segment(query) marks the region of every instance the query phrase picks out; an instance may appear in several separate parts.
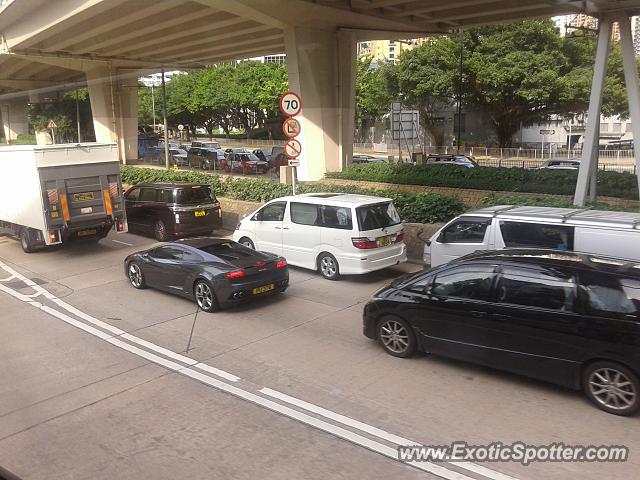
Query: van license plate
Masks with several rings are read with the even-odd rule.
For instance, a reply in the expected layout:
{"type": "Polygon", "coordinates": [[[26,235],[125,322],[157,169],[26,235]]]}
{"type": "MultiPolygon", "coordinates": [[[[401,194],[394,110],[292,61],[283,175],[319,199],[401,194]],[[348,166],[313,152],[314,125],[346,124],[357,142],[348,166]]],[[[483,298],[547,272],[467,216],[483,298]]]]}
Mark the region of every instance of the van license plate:
{"type": "Polygon", "coordinates": [[[268,285],[267,285],[255,288],[252,291],[254,295],[264,293],[273,290],[275,286],[274,284],[270,284],[268,285]]]}
{"type": "Polygon", "coordinates": [[[93,229],[89,229],[91,230],[82,230],[77,232],[78,237],[94,236],[97,234],[97,230],[93,229]]]}
{"type": "Polygon", "coordinates": [[[203,210],[198,210],[200,211],[195,211],[195,216],[197,217],[201,217],[206,215],[206,212],[203,210]]]}
{"type": "Polygon", "coordinates": [[[386,236],[384,237],[380,237],[378,240],[378,246],[381,247],[385,247],[390,245],[391,243],[391,238],[390,236],[386,236]]]}

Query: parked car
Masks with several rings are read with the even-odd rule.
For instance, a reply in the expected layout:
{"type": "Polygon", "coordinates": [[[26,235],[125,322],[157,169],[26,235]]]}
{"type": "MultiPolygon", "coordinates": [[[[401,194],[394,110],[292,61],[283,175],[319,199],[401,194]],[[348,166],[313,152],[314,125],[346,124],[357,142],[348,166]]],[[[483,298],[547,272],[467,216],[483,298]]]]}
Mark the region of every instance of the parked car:
{"type": "Polygon", "coordinates": [[[455,262],[395,282],[379,291],[364,308],[364,335],[379,340],[386,352],[397,357],[408,357],[418,350],[505,370],[584,391],[591,401],[604,411],[619,415],[632,415],[640,405],[640,263],[563,251],[522,249],[477,253],[455,262]]]}
{"type": "Polygon", "coordinates": [[[266,172],[269,168],[269,164],[265,161],[260,160],[256,155],[243,149],[233,149],[226,157],[226,169],[232,171],[237,171],[245,173],[252,173],[261,174],[266,172]]]}
{"type": "Polygon", "coordinates": [[[437,266],[478,250],[497,250],[505,248],[534,247],[548,248],[624,257],[640,261],[640,231],[637,227],[640,223],[640,214],[634,213],[543,207],[521,207],[505,205],[485,208],[465,213],[451,221],[432,236],[425,244],[424,259],[426,264],[437,266]]]}
{"type": "Polygon", "coordinates": [[[214,312],[224,307],[233,305],[250,299],[285,291],[290,283],[286,260],[280,256],[255,251],[227,239],[200,237],[165,244],[130,255],[124,260],[125,272],[132,286],[138,289],[152,287],[195,300],[199,308],[207,312],[214,312]]]}
{"type": "Polygon", "coordinates": [[[216,152],[218,160],[224,158],[225,154],[219,142],[211,141],[192,141],[191,147],[199,149],[203,156],[206,156],[212,152],[216,152]]]}
{"type": "Polygon", "coordinates": [[[209,185],[192,183],[149,183],[132,186],[125,194],[125,204],[130,230],[153,235],[159,241],[164,241],[173,236],[180,237],[190,235],[209,234],[216,229],[222,227],[222,219],[220,205],[209,185]]]}
{"type": "Polygon", "coordinates": [[[251,152],[262,161],[269,163],[271,157],[269,153],[262,149],[255,149],[251,152]]]}
{"type": "Polygon", "coordinates": [[[567,170],[575,170],[579,169],[580,165],[580,160],[560,159],[551,159],[543,161],[545,162],[539,167],[540,169],[567,170]]]}
{"type": "Polygon", "coordinates": [[[383,159],[369,155],[363,154],[354,154],[352,158],[352,163],[354,164],[365,163],[385,163],[387,162],[383,159]]]}
{"type": "Polygon", "coordinates": [[[179,166],[184,166],[188,165],[187,159],[188,155],[187,151],[179,148],[172,148],[169,150],[170,162],[179,166]]]}
{"type": "Polygon", "coordinates": [[[288,166],[288,158],[284,150],[284,146],[279,146],[277,145],[272,148],[269,160],[270,168],[275,168],[279,169],[279,167],[284,166],[288,166]]]}
{"type": "Polygon", "coordinates": [[[204,148],[196,147],[190,147],[188,153],[188,165],[192,168],[198,168],[208,170],[216,170],[214,169],[223,170],[227,166],[223,155],[221,158],[218,153],[215,151],[204,148]]]}
{"type": "Polygon", "coordinates": [[[341,274],[361,274],[385,268],[406,261],[407,255],[401,220],[391,199],[371,196],[334,193],[316,193],[278,198],[271,201],[242,220],[233,235],[233,239],[249,247],[285,256],[290,264],[318,271],[328,280],[337,280],[341,274]]]}
{"type": "Polygon", "coordinates": [[[458,166],[466,168],[474,168],[479,166],[477,162],[471,157],[466,155],[456,154],[429,154],[424,162],[429,165],[445,165],[458,166]]]}

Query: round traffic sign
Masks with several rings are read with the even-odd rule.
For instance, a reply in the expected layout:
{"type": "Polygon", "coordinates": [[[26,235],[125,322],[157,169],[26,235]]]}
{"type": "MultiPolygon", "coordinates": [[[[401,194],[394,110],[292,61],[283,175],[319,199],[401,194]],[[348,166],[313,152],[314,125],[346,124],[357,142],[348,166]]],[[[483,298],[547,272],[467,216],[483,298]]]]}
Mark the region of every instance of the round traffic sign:
{"type": "Polygon", "coordinates": [[[184,125],[180,124],[178,126],[178,130],[181,131],[185,130],[184,129],[184,125]]]}
{"type": "Polygon", "coordinates": [[[297,115],[300,111],[302,106],[300,97],[296,93],[292,92],[285,92],[280,99],[280,109],[283,114],[287,116],[293,116],[297,115]]]}
{"type": "Polygon", "coordinates": [[[302,147],[299,141],[295,139],[291,139],[286,142],[284,149],[285,149],[285,154],[290,158],[297,158],[301,153],[302,147]]]}
{"type": "Polygon", "coordinates": [[[286,119],[283,123],[282,129],[284,134],[287,138],[294,138],[300,134],[301,128],[300,122],[296,119],[291,117],[286,119]]]}

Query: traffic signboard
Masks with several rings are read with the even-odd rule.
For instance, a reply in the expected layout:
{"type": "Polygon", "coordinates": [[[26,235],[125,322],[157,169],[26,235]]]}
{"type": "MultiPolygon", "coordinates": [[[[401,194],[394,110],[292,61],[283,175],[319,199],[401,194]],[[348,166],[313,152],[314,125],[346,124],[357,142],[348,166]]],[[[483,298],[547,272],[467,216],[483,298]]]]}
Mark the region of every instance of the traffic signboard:
{"type": "Polygon", "coordinates": [[[300,164],[300,160],[296,158],[297,159],[288,159],[288,166],[293,167],[298,167],[300,164]]]}
{"type": "Polygon", "coordinates": [[[545,135],[553,135],[555,134],[555,130],[540,129],[540,134],[545,135]]]}
{"type": "Polygon", "coordinates": [[[300,122],[297,119],[289,117],[284,122],[282,127],[284,135],[288,138],[294,138],[300,134],[301,128],[300,122]]]}
{"type": "Polygon", "coordinates": [[[48,124],[47,128],[50,129],[57,128],[57,126],[54,120],[52,119],[50,119],[48,123],[48,124]]]}
{"type": "Polygon", "coordinates": [[[290,158],[297,158],[300,154],[302,149],[301,145],[299,141],[295,139],[291,139],[286,142],[285,147],[285,154],[290,158]]]}
{"type": "Polygon", "coordinates": [[[280,109],[283,114],[287,116],[296,116],[300,111],[302,106],[300,97],[296,93],[292,92],[287,92],[283,94],[280,100],[280,109]]]}

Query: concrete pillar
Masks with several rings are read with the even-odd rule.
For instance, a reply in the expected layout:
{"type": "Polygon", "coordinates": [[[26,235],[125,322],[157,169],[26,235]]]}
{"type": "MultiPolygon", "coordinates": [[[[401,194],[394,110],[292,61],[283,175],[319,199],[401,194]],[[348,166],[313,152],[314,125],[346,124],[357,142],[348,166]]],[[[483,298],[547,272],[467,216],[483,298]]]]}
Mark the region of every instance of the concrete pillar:
{"type": "Polygon", "coordinates": [[[138,116],[137,79],[133,78],[128,75],[121,78],[111,69],[106,67],[91,70],[86,72],[88,89],[92,111],[96,141],[102,143],[118,143],[120,160],[124,163],[128,160],[137,159],[137,138],[138,116]]]}
{"type": "Polygon", "coordinates": [[[609,18],[601,18],[600,22],[592,88],[581,165],[580,165],[574,200],[574,206],[584,207],[589,187],[591,187],[591,199],[595,200],[596,195],[595,191],[598,159],[599,155],[599,130],[605,78],[606,78],[608,58],[610,49],[612,23],[609,18]]]}
{"type": "Polygon", "coordinates": [[[0,103],[0,116],[4,138],[7,142],[17,139],[18,135],[29,133],[28,124],[28,118],[27,114],[28,108],[28,99],[26,98],[13,99],[9,101],[0,103]]]}
{"type": "Polygon", "coordinates": [[[300,116],[302,132],[299,138],[303,147],[297,176],[301,180],[318,180],[328,171],[339,171],[350,162],[354,136],[356,53],[356,39],[354,33],[293,28],[285,29],[285,47],[289,79],[289,88],[300,95],[302,102],[302,110],[300,116]]]}

